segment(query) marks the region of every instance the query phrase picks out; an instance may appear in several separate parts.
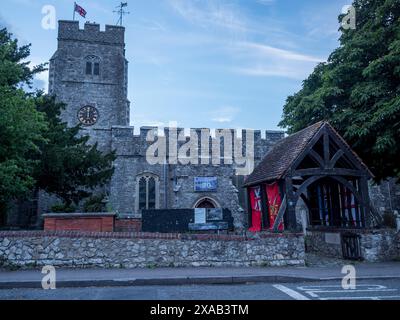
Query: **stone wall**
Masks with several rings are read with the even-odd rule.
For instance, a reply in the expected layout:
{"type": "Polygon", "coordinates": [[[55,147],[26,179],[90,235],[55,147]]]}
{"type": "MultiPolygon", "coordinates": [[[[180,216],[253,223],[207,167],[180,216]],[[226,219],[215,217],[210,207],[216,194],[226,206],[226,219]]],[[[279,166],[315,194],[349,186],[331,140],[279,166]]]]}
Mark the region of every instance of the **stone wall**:
{"type": "Polygon", "coordinates": [[[306,251],[328,257],[342,258],[341,235],[342,232],[351,232],[360,235],[361,253],[363,259],[368,262],[389,261],[400,259],[400,233],[393,229],[361,230],[338,230],[340,229],[332,231],[308,230],[306,238],[306,251]]]}
{"type": "Polygon", "coordinates": [[[370,198],[375,207],[379,212],[383,213],[388,211],[389,212],[397,211],[400,212],[400,184],[396,184],[396,179],[392,178],[382,182],[379,184],[370,183],[370,198]]]}
{"type": "Polygon", "coordinates": [[[150,267],[249,266],[275,266],[304,265],[304,237],[300,234],[262,234],[250,238],[245,236],[225,235],[154,234],[138,233],[90,233],[68,232],[0,232],[0,261],[5,265],[28,267],[51,265],[62,267],[121,267],[125,268],[150,267]]]}

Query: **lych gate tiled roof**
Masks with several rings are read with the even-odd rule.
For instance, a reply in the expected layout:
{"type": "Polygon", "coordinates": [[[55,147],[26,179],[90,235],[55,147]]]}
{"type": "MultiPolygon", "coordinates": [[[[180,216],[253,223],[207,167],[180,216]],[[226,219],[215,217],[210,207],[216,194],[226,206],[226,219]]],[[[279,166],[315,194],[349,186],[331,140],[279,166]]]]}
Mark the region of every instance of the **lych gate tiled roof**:
{"type": "Polygon", "coordinates": [[[327,126],[330,131],[340,140],[345,148],[350,151],[354,157],[360,164],[363,169],[367,172],[370,177],[374,177],[368,168],[346,142],[328,122],[321,121],[285,138],[280,141],[269,151],[261,162],[247,178],[244,184],[245,187],[255,185],[264,182],[277,180],[283,178],[285,174],[297,158],[301,155],[313,138],[323,127],[327,126]]]}
{"type": "Polygon", "coordinates": [[[295,160],[305,148],[310,141],[321,128],[324,124],[324,122],[319,122],[287,137],[278,142],[267,154],[261,162],[247,178],[244,185],[247,186],[270,180],[276,180],[281,178],[295,160]]]}

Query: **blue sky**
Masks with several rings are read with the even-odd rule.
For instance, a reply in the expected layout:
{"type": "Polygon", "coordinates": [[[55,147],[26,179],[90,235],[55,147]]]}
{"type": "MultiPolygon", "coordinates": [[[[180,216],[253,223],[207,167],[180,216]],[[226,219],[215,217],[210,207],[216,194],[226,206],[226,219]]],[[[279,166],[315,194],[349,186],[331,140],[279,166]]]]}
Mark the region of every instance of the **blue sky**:
{"type": "MultiPolygon", "coordinates": [[[[126,37],[126,56],[130,63],[129,76],[129,98],[131,102],[131,124],[137,128],[142,125],[154,125],[163,126],[174,120],[184,128],[194,127],[227,128],[278,129],[277,125],[280,120],[286,98],[300,89],[302,81],[308,76],[319,61],[325,61],[332,50],[338,46],[339,26],[337,19],[344,5],[351,4],[350,0],[170,0],[128,0],[131,14],[125,17],[126,37]]],[[[73,0],[3,0],[0,9],[0,25],[6,25],[22,43],[32,43],[31,57],[32,63],[47,62],[56,49],[57,30],[44,30],[41,26],[43,5],[53,5],[56,9],[57,19],[72,19],[73,0]]],[[[88,12],[86,19],[80,18],[82,28],[85,20],[102,24],[115,24],[118,18],[113,11],[119,2],[112,0],[77,0],[88,12]]],[[[47,73],[42,73],[35,83],[39,86],[47,86],[47,73]]]]}

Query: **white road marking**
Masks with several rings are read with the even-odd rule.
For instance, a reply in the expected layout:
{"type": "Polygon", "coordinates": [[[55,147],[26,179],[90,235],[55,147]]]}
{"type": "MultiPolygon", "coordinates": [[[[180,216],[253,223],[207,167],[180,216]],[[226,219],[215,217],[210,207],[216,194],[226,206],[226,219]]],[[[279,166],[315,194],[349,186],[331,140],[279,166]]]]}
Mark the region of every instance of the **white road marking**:
{"type": "Polygon", "coordinates": [[[310,300],[310,299],[296,291],[291,289],[287,287],[282,285],[277,284],[272,286],[279,290],[283,292],[289,296],[295,299],[296,300],[310,300]]]}
{"type": "Polygon", "coordinates": [[[379,297],[332,297],[318,298],[321,300],[380,300],[395,299],[399,299],[400,297],[400,296],[381,296],[379,297]]]}
{"type": "Polygon", "coordinates": [[[313,298],[317,298],[321,300],[366,300],[364,299],[372,300],[376,300],[392,298],[396,298],[399,296],[392,296],[376,295],[382,292],[391,292],[398,291],[398,289],[389,289],[385,286],[381,285],[366,284],[364,285],[358,285],[356,289],[346,290],[342,289],[341,286],[335,285],[308,286],[300,286],[295,289],[299,290],[304,292],[313,298]],[[322,297],[319,295],[327,293],[340,293],[344,296],[330,297],[322,297]],[[346,295],[349,294],[365,293],[368,292],[374,293],[372,295],[367,297],[363,296],[355,296],[357,295],[349,296],[346,295]]]}
{"type": "MultiPolygon", "coordinates": [[[[307,291],[318,291],[324,288],[333,288],[342,289],[342,286],[338,285],[322,285],[320,286],[303,286],[297,287],[298,290],[307,291]]],[[[359,288],[364,287],[368,288],[372,290],[376,290],[387,289],[387,287],[382,285],[362,284],[356,286],[356,289],[349,289],[344,291],[351,291],[356,290],[359,288]]]]}

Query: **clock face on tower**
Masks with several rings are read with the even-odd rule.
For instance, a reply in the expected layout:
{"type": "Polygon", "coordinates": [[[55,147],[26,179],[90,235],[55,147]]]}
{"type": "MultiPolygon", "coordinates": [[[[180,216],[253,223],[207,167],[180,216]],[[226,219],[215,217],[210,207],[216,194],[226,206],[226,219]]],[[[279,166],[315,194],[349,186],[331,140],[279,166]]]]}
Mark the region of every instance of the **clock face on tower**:
{"type": "Polygon", "coordinates": [[[80,122],[81,123],[86,126],[90,126],[94,125],[97,121],[99,117],[99,115],[98,111],[95,107],[91,106],[83,106],[78,112],[78,118],[80,122]]]}

